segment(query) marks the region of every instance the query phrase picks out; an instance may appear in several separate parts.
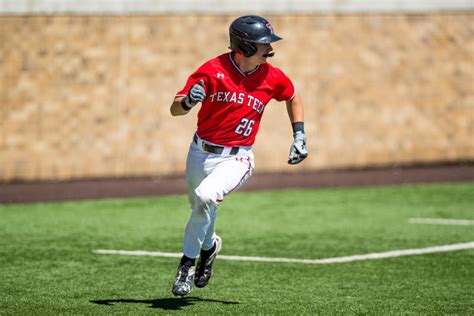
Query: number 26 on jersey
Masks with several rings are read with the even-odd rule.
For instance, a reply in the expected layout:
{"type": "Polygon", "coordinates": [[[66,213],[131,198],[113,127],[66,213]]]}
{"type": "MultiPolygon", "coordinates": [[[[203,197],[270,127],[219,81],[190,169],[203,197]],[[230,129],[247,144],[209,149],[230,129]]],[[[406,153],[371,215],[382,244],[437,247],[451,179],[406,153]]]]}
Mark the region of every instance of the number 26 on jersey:
{"type": "Polygon", "coordinates": [[[252,130],[252,128],[255,122],[254,120],[250,120],[246,118],[242,118],[239,125],[236,128],[234,132],[237,134],[247,137],[251,134],[252,130]]]}

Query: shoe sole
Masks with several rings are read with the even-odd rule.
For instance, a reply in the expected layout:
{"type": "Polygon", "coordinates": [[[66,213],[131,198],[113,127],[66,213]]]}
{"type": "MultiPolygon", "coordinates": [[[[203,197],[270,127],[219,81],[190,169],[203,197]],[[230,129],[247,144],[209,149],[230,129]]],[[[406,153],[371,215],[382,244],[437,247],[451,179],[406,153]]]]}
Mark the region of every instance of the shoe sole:
{"type": "Polygon", "coordinates": [[[172,291],[172,294],[177,297],[183,297],[190,293],[190,292],[182,294],[176,293],[172,291]]]}

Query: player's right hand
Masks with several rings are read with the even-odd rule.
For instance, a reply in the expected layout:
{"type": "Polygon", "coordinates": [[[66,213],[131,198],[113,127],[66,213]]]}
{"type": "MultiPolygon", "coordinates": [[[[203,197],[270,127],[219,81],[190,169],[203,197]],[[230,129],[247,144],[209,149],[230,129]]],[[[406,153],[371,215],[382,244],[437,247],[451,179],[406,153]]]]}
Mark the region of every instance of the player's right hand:
{"type": "Polygon", "coordinates": [[[187,96],[185,97],[184,101],[186,105],[186,106],[190,108],[195,106],[198,102],[202,102],[205,98],[206,97],[206,93],[204,87],[204,81],[201,79],[198,83],[193,85],[189,91],[187,96]]]}

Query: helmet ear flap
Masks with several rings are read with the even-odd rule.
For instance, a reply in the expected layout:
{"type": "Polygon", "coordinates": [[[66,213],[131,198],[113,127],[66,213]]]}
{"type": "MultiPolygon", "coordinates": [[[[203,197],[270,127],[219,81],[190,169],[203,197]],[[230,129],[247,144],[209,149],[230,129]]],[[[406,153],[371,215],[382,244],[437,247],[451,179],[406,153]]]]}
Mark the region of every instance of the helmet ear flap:
{"type": "Polygon", "coordinates": [[[239,48],[244,56],[248,58],[252,56],[257,52],[257,48],[255,44],[246,41],[242,41],[241,44],[240,46],[239,44],[239,48]]]}
{"type": "Polygon", "coordinates": [[[257,48],[255,44],[247,41],[236,35],[231,33],[230,38],[231,36],[231,41],[230,46],[229,48],[243,55],[243,56],[248,58],[252,56],[257,52],[257,48]]]}

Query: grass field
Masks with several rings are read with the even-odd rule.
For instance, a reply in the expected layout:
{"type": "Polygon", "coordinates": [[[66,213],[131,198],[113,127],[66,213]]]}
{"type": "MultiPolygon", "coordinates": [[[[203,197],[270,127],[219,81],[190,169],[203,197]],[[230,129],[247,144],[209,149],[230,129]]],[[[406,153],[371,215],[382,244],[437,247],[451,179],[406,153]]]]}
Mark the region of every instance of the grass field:
{"type": "MultiPolygon", "coordinates": [[[[0,314],[145,314],[149,313],[240,314],[431,314],[474,315],[474,249],[373,260],[318,265],[291,263],[246,262],[217,260],[215,264],[215,274],[208,287],[194,290],[187,298],[174,298],[170,291],[178,261],[174,258],[149,257],[95,254],[94,249],[111,249],[180,252],[183,230],[189,214],[186,196],[165,197],[36,204],[0,205],[0,314]]],[[[474,183],[455,183],[380,187],[248,192],[236,193],[228,197],[218,211],[217,231],[223,238],[223,255],[318,259],[474,241],[474,226],[408,224],[408,219],[414,217],[433,218],[474,219],[474,183]]]]}

